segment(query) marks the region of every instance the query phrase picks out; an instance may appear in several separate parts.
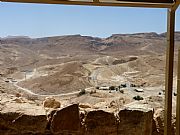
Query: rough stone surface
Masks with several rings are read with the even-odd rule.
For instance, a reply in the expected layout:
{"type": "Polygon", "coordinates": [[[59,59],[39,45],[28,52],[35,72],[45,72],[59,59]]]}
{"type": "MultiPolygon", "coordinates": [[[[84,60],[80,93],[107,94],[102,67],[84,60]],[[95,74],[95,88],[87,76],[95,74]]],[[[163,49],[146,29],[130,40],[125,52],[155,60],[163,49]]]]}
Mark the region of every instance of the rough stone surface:
{"type": "Polygon", "coordinates": [[[90,111],[87,115],[85,119],[85,127],[86,129],[85,134],[88,135],[117,135],[117,124],[116,119],[113,113],[109,113],[101,110],[96,110],[98,111],[90,111]]]}
{"type": "Polygon", "coordinates": [[[56,109],[61,107],[61,103],[53,98],[49,97],[46,97],[46,98],[43,103],[44,108],[52,108],[56,109]]]}
{"type": "Polygon", "coordinates": [[[92,106],[90,104],[86,103],[83,103],[79,104],[79,107],[82,108],[92,108],[92,106]]]}
{"type": "Polygon", "coordinates": [[[80,113],[78,104],[74,104],[60,109],[55,109],[48,114],[48,116],[44,115],[33,115],[17,113],[13,112],[14,113],[0,113],[0,135],[151,135],[153,132],[153,135],[162,135],[155,131],[160,131],[160,126],[163,121],[159,123],[159,117],[162,116],[160,112],[156,114],[157,119],[153,121],[153,112],[152,110],[144,109],[134,109],[130,108],[126,109],[120,111],[117,117],[115,117],[115,114],[101,110],[81,111],[81,116],[80,113]]]}
{"type": "Polygon", "coordinates": [[[50,128],[53,133],[59,133],[67,131],[71,133],[71,132],[75,133],[79,134],[78,133],[80,130],[80,122],[79,109],[77,104],[72,104],[74,105],[71,105],[62,109],[56,111],[53,116],[51,122],[51,126],[50,128]]]}
{"type": "MultiPolygon", "coordinates": [[[[164,133],[164,110],[162,109],[157,109],[154,114],[153,125],[153,129],[152,127],[153,131],[152,135],[163,135],[164,133]]],[[[172,135],[175,135],[175,128],[174,130],[175,126],[175,118],[173,114],[172,119],[172,128],[171,126],[172,132],[171,131],[172,135]]]]}
{"type": "Polygon", "coordinates": [[[36,134],[41,134],[45,133],[47,122],[46,116],[44,115],[36,115],[38,116],[29,115],[14,113],[6,113],[2,114],[1,112],[0,117],[0,133],[3,134],[23,134],[27,133],[36,134]]]}
{"type": "Polygon", "coordinates": [[[153,112],[152,110],[132,109],[124,109],[119,112],[120,122],[118,128],[118,135],[151,135],[152,133],[152,126],[153,112]]]}

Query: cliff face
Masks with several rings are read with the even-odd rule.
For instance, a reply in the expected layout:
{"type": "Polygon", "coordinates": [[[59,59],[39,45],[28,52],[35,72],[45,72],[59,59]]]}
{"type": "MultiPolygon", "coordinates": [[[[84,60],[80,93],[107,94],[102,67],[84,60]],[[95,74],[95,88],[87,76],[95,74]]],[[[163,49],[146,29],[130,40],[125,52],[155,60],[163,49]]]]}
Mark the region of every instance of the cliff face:
{"type": "Polygon", "coordinates": [[[48,135],[52,134],[61,135],[67,134],[76,135],[138,135],[151,135],[152,131],[153,111],[148,109],[144,110],[136,109],[126,109],[122,110],[117,114],[106,112],[102,110],[94,110],[84,113],[80,112],[77,104],[74,104],[67,107],[57,110],[52,111],[48,116],[44,115],[37,115],[33,116],[15,113],[0,113],[0,131],[1,135],[22,135],[29,134],[48,135]]]}

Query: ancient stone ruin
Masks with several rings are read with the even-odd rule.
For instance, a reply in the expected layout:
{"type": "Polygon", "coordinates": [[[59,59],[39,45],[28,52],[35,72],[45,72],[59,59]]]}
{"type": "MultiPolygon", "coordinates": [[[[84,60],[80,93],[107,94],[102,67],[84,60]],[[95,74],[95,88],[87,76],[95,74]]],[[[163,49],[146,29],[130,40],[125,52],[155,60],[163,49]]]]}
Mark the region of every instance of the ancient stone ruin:
{"type": "Polygon", "coordinates": [[[27,135],[31,134],[36,135],[53,135],[51,134],[58,135],[151,135],[153,131],[152,132],[153,120],[153,109],[145,109],[147,110],[139,109],[126,108],[119,111],[117,114],[103,111],[104,110],[92,110],[88,112],[82,113],[79,108],[78,104],[73,104],[66,107],[53,110],[47,115],[28,115],[16,113],[0,113],[0,134],[9,135],[27,135]]]}

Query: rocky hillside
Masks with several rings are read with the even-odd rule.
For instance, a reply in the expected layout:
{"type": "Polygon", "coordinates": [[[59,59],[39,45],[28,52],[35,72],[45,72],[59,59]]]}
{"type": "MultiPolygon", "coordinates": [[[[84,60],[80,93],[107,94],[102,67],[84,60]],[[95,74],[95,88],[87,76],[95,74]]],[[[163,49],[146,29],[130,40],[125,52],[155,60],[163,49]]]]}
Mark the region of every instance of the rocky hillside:
{"type": "MultiPolygon", "coordinates": [[[[166,33],[159,34],[155,33],[137,33],[135,34],[115,34],[107,38],[99,38],[87,36],[75,35],[62,36],[38,38],[34,39],[27,37],[14,37],[0,38],[0,134],[10,135],[39,134],[47,135],[54,134],[99,135],[134,135],[138,134],[149,135],[163,135],[163,123],[164,87],[165,60],[166,38],[166,33]]],[[[173,93],[173,107],[172,112],[175,113],[176,99],[176,89],[174,86],[173,93]]],[[[179,45],[180,47],[180,32],[176,32],[176,52],[179,45]]],[[[175,122],[173,118],[172,125],[173,123],[172,132],[174,132],[174,126],[175,122]]],[[[174,80],[176,80],[176,73],[174,73],[174,80]]]]}
{"type": "MultiPolygon", "coordinates": [[[[122,75],[124,71],[128,72],[128,69],[134,72],[141,71],[140,77],[145,76],[146,81],[153,85],[155,84],[159,85],[160,83],[164,84],[164,81],[158,81],[163,76],[165,63],[166,33],[159,34],[155,33],[137,33],[135,34],[115,34],[107,38],[101,38],[77,35],[73,35],[38,38],[34,39],[27,37],[12,37],[0,38],[0,73],[8,77],[12,77],[16,79],[20,79],[21,81],[20,85],[33,90],[36,92],[43,94],[48,91],[56,94],[60,92],[70,92],[73,90],[77,90],[81,88],[85,88],[91,86],[88,78],[91,73],[91,67],[96,68],[94,65],[99,64],[99,66],[108,66],[100,70],[94,71],[95,78],[108,81],[117,76],[122,75]],[[22,80],[25,72],[31,72],[27,81],[22,80]],[[155,76],[155,74],[161,74],[161,77],[155,76]],[[135,58],[131,61],[128,57],[135,58]],[[114,65],[113,67],[109,65],[114,65]]],[[[176,32],[176,47],[180,45],[180,32],[176,32]]]]}
{"type": "MultiPolygon", "coordinates": [[[[60,36],[52,37],[48,37],[33,39],[26,37],[14,37],[0,38],[0,45],[3,46],[8,44],[22,46],[32,50],[47,51],[47,49],[50,53],[50,51],[62,53],[73,52],[77,52],[81,49],[81,52],[86,52],[103,51],[114,50],[118,51],[122,49],[126,46],[130,47],[133,46],[140,46],[149,45],[149,43],[151,47],[153,44],[156,48],[158,45],[158,48],[164,46],[165,41],[166,33],[159,34],[155,33],[151,32],[153,33],[146,33],[126,34],[115,34],[105,39],[87,36],[76,35],[60,36]]],[[[180,41],[180,32],[176,32],[175,34],[175,38],[177,42],[180,41]]],[[[151,50],[154,48],[146,48],[151,50]]]]}

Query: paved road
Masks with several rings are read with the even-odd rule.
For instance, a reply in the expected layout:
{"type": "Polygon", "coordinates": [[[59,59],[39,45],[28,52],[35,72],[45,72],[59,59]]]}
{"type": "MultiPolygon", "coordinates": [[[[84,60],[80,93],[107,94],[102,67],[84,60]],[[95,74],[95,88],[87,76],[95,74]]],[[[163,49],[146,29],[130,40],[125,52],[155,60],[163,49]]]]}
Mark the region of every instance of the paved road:
{"type": "Polygon", "coordinates": [[[72,95],[77,94],[80,92],[78,91],[73,92],[62,94],[46,94],[48,95],[38,94],[33,92],[29,89],[21,87],[22,86],[17,85],[17,83],[13,83],[14,86],[19,89],[28,93],[29,94],[36,96],[43,96],[44,97],[51,96],[55,97],[55,96],[59,97],[60,96],[68,96],[72,95]]]}
{"type": "Polygon", "coordinates": [[[15,86],[17,88],[22,90],[23,91],[27,92],[28,94],[35,95],[40,95],[38,94],[37,94],[26,88],[21,87],[16,84],[18,83],[12,83],[14,87],[15,86]]]}
{"type": "MultiPolygon", "coordinates": [[[[10,83],[14,86],[22,91],[23,91],[31,95],[38,96],[46,97],[49,96],[55,96],[53,97],[57,96],[58,97],[63,96],[67,96],[74,95],[79,93],[79,91],[72,92],[63,94],[47,94],[47,95],[35,93],[31,90],[26,88],[24,88],[18,85],[19,82],[26,80],[34,76],[36,71],[35,69],[32,75],[29,75],[31,76],[25,79],[26,78],[24,78],[20,80],[16,81],[18,82],[12,82],[10,79],[9,82],[10,83]]],[[[7,78],[2,79],[5,81],[6,79],[7,78]]]]}

